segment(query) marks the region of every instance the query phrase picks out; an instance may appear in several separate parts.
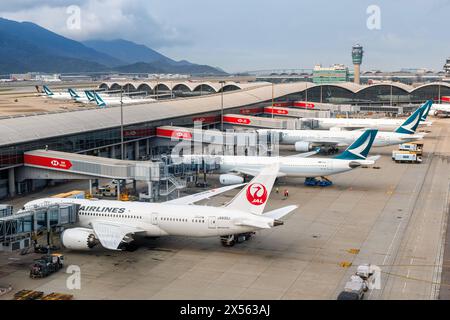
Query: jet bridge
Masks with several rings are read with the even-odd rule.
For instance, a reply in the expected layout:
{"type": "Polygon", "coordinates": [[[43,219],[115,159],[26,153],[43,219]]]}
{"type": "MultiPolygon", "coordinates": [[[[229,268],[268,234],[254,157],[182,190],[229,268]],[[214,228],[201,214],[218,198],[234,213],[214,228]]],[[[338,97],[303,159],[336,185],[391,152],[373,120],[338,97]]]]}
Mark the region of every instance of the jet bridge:
{"type": "Polygon", "coordinates": [[[9,214],[4,214],[0,219],[0,251],[12,251],[25,249],[31,246],[31,239],[37,234],[41,232],[46,232],[48,237],[47,241],[49,242],[49,236],[51,232],[70,224],[76,223],[78,219],[78,206],[74,204],[52,204],[54,205],[37,207],[26,211],[20,211],[16,214],[12,214],[12,206],[2,205],[3,208],[7,208],[9,214]]]}
{"type": "MultiPolygon", "coordinates": [[[[145,181],[148,185],[148,193],[146,199],[150,200],[157,199],[161,193],[162,190],[165,196],[168,193],[163,191],[163,187],[171,183],[177,186],[174,190],[178,190],[187,186],[181,181],[174,182],[179,178],[171,176],[167,167],[162,161],[140,161],[122,160],[100,157],[78,154],[47,150],[34,150],[24,153],[24,166],[18,173],[19,180],[30,179],[81,179],[92,180],[103,178],[125,181],[127,180],[140,181],[145,181]]],[[[121,190],[117,190],[118,197],[121,190]]]]}

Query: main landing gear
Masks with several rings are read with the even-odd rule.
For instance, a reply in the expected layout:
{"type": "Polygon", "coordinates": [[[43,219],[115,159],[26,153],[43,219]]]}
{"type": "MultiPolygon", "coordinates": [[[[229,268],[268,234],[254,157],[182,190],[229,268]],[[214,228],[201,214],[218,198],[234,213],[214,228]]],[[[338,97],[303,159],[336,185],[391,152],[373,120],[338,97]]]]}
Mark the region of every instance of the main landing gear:
{"type": "Polygon", "coordinates": [[[221,236],[220,238],[221,242],[224,247],[231,247],[235,245],[237,243],[241,243],[250,239],[253,234],[255,234],[255,232],[248,232],[250,233],[245,233],[233,235],[221,236]]]}
{"type": "Polygon", "coordinates": [[[305,178],[304,186],[316,186],[325,187],[330,186],[332,185],[332,181],[323,176],[319,179],[315,177],[309,177],[305,178]]]}

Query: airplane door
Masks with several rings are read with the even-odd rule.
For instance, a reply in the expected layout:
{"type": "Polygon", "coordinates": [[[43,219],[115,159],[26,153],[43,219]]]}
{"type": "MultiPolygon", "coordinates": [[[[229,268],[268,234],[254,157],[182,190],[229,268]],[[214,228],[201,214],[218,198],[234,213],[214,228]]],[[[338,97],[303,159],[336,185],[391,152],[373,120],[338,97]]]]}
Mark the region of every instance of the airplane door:
{"type": "Polygon", "coordinates": [[[208,228],[212,229],[216,229],[216,218],[215,216],[211,216],[209,217],[208,218],[208,228]]]}
{"type": "Polygon", "coordinates": [[[151,223],[154,225],[158,225],[158,213],[152,213],[151,216],[151,223]]]}

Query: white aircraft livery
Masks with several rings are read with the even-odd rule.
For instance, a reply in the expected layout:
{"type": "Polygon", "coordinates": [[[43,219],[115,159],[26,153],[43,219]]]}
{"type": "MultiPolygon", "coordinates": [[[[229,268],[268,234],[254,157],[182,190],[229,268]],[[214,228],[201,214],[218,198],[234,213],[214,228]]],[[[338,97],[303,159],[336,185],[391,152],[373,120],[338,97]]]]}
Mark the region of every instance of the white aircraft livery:
{"type": "MultiPolygon", "coordinates": [[[[373,165],[379,157],[367,157],[377,133],[377,129],[369,129],[363,132],[360,132],[360,136],[342,153],[332,158],[306,158],[317,152],[284,157],[248,156],[208,155],[184,155],[179,158],[186,163],[190,163],[204,159],[206,161],[215,161],[220,165],[219,170],[221,174],[219,178],[221,183],[227,185],[238,183],[242,183],[244,179],[241,175],[246,175],[255,176],[266,166],[273,163],[277,163],[281,166],[277,177],[289,176],[310,178],[321,177],[336,174],[352,170],[363,165],[373,165]]],[[[176,155],[173,159],[177,161],[176,155]]]]}
{"type": "MultiPolygon", "coordinates": [[[[348,130],[352,130],[366,128],[372,128],[385,131],[392,131],[396,129],[403,124],[404,120],[400,119],[375,119],[365,118],[361,119],[357,118],[302,118],[305,120],[317,121],[318,129],[328,130],[334,128],[339,128],[348,130]]],[[[421,120],[419,124],[421,126],[431,126],[432,122],[421,120]]],[[[433,103],[429,99],[425,104],[433,103]]]]}
{"type": "Polygon", "coordinates": [[[196,237],[208,237],[219,236],[224,246],[232,246],[236,243],[248,240],[255,231],[279,226],[283,224],[279,219],[296,209],[298,206],[288,206],[263,213],[279,169],[278,164],[273,164],[266,167],[227,204],[221,207],[214,207],[192,204],[230,190],[243,185],[234,185],[211,190],[161,203],[125,202],[106,200],[96,200],[61,198],[46,198],[32,201],[25,204],[24,209],[47,205],[54,203],[73,203],[80,206],[78,211],[79,223],[77,227],[66,229],[61,235],[62,244],[68,249],[81,250],[89,250],[99,243],[105,248],[113,250],[126,249],[128,244],[133,240],[132,236],[141,234],[146,236],[157,237],[170,235],[196,237]]]}
{"type": "MultiPolygon", "coordinates": [[[[267,129],[261,129],[257,131],[263,135],[274,132],[280,134],[280,143],[285,144],[290,144],[294,145],[295,150],[299,152],[305,152],[313,150],[318,147],[325,148],[327,147],[337,151],[337,147],[348,146],[362,133],[358,130],[289,130],[267,129]]],[[[378,131],[372,147],[381,147],[400,144],[424,139],[424,134],[416,134],[419,123],[422,119],[426,120],[426,114],[432,102],[428,101],[410,115],[394,132],[378,131]]]]}

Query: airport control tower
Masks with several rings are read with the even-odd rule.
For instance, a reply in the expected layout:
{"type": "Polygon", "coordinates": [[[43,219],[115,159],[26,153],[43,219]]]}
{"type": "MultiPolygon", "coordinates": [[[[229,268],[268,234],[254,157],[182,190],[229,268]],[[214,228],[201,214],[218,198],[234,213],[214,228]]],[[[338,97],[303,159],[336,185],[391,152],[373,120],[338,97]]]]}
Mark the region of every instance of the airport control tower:
{"type": "Polygon", "coordinates": [[[363,54],[363,48],[361,45],[357,44],[352,47],[352,58],[354,66],[354,83],[359,84],[360,84],[360,66],[362,62],[363,54]]]}

